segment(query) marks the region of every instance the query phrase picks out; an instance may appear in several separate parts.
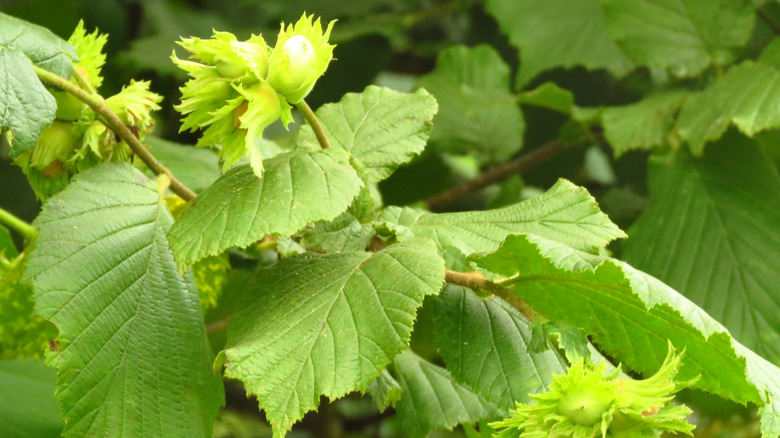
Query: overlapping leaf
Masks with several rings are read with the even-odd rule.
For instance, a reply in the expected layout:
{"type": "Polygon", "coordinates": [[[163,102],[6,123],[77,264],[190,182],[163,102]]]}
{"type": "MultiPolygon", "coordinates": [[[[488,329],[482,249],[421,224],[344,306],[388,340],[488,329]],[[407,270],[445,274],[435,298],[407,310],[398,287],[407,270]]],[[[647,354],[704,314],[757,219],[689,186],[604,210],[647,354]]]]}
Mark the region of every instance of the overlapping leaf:
{"type": "Polygon", "coordinates": [[[746,61],[732,68],[702,92],[688,98],[682,107],[674,130],[681,139],[687,141],[692,152],[697,155],[701,155],[706,142],[720,138],[730,124],[734,124],[744,133],[750,136],[767,129],[780,127],[780,111],[776,111],[780,104],[780,70],[768,65],[746,61]]]}
{"type": "Polygon", "coordinates": [[[739,135],[727,135],[724,139],[709,146],[701,159],[695,159],[683,152],[670,157],[658,157],[652,161],[649,178],[651,202],[632,229],[631,237],[626,243],[624,257],[634,266],[662,280],[691,299],[728,328],[736,339],[774,363],[780,363],[780,275],[776,263],[780,258],[780,177],[770,158],[753,142],[739,135]]]}
{"type": "Polygon", "coordinates": [[[347,153],[339,147],[309,152],[301,148],[294,151],[278,155],[264,162],[266,169],[261,179],[256,176],[249,165],[234,167],[188,205],[170,231],[171,247],[180,266],[189,265],[207,256],[218,254],[233,246],[244,247],[257,241],[269,234],[292,235],[310,222],[333,219],[343,212],[358,193],[362,184],[355,171],[348,163],[347,153]]]}
{"type": "Polygon", "coordinates": [[[431,134],[431,142],[435,142],[441,149],[458,154],[477,151],[479,157],[492,161],[504,161],[522,147],[525,124],[522,114],[511,91],[510,69],[492,47],[483,45],[472,48],[457,46],[447,49],[438,56],[435,70],[419,79],[418,84],[433,94],[439,105],[439,111],[434,119],[434,128],[431,134]]]}
{"type": "Polygon", "coordinates": [[[513,291],[548,319],[568,322],[586,329],[595,344],[610,356],[619,360],[632,370],[650,375],[659,368],[666,354],[668,341],[687,351],[678,377],[683,380],[700,375],[695,387],[741,403],[752,402],[760,405],[763,436],[777,437],[780,432],[777,403],[780,398],[780,370],[733,339],[723,326],[680,294],[656,279],[617,260],[589,255],[536,236],[509,236],[498,251],[476,261],[482,267],[503,276],[518,276],[512,281],[513,291]]]}
{"type": "Polygon", "coordinates": [[[0,361],[0,429],[4,438],[52,438],[59,437],[63,426],[59,419],[59,404],[51,398],[55,388],[56,372],[39,361],[29,360],[0,361]]]}
{"type": "Polygon", "coordinates": [[[56,398],[61,402],[66,436],[207,436],[222,400],[222,381],[213,371],[198,298],[191,276],[181,278],[165,237],[172,220],[156,185],[129,164],[106,164],[78,175],[65,191],[50,199],[34,224],[40,231],[36,249],[31,255],[26,272],[34,285],[37,312],[54,323],[60,331],[54,349],[46,360],[58,370],[56,398]]]}
{"type": "Polygon", "coordinates": [[[517,310],[497,297],[479,298],[468,288],[449,286],[435,299],[434,315],[436,327],[435,336],[437,345],[450,373],[460,382],[464,383],[486,399],[505,411],[515,407],[515,401],[526,403],[531,401],[529,395],[543,391],[551,382],[553,373],[564,373],[567,365],[551,350],[535,353],[530,352],[528,347],[531,337],[529,322],[522,317],[517,310]]]}
{"type": "Polygon", "coordinates": [[[674,75],[686,77],[695,76],[711,65],[724,65],[733,59],[733,50],[745,44],[751,36],[756,14],[750,0],[602,0],[607,27],[614,40],[629,57],[639,65],[669,69],[674,75]]]}
{"type": "Polygon", "coordinates": [[[602,9],[601,0],[561,0],[553,2],[542,0],[488,0],[487,10],[495,17],[504,33],[508,35],[510,42],[520,49],[520,68],[518,72],[518,83],[525,84],[541,72],[556,67],[572,67],[581,65],[589,69],[605,69],[618,76],[625,74],[632,68],[631,62],[622,52],[608,34],[602,9]]]}
{"type": "Polygon", "coordinates": [[[73,68],[72,62],[79,60],[75,48],[46,28],[8,15],[0,12],[0,47],[16,50],[24,54],[35,65],[67,79],[72,74],[73,68]]]}
{"type": "Polygon", "coordinates": [[[275,436],[281,436],[308,411],[316,408],[322,395],[334,399],[352,391],[365,391],[368,386],[408,343],[416,313],[426,295],[438,293],[444,279],[444,262],[438,257],[434,244],[428,240],[416,240],[391,246],[377,254],[360,251],[326,255],[304,255],[285,258],[271,268],[260,270],[245,293],[241,309],[230,321],[227,347],[224,353],[226,360],[226,375],[242,380],[249,392],[256,395],[274,429],[275,436]]]}
{"type": "Polygon", "coordinates": [[[386,369],[368,386],[366,392],[369,393],[380,411],[383,412],[389,407],[395,405],[402,395],[402,389],[400,385],[386,369]]]}
{"type": "Polygon", "coordinates": [[[359,250],[365,249],[376,234],[374,230],[370,225],[361,223],[351,214],[345,213],[332,221],[315,223],[306,233],[303,238],[302,243],[305,247],[327,252],[339,252],[359,250]]]}
{"type": "MultiPolygon", "coordinates": [[[[361,93],[347,93],[339,103],[323,105],[315,112],[323,126],[326,135],[332,146],[337,146],[347,151],[364,166],[369,182],[377,182],[386,178],[400,165],[409,161],[423,150],[431,130],[433,116],[437,110],[436,100],[423,89],[412,94],[402,93],[373,85],[368,87],[361,93]]],[[[309,126],[305,125],[301,129],[297,140],[299,144],[318,144],[314,134],[309,126]]]]}
{"type": "Polygon", "coordinates": [[[541,196],[510,206],[493,210],[455,213],[433,214],[410,208],[390,207],[384,210],[377,221],[394,230],[400,241],[415,236],[433,238],[441,247],[454,246],[466,254],[495,250],[508,234],[533,233],[555,240],[584,251],[596,252],[614,239],[626,236],[599,209],[595,201],[586,190],[562,179],[541,196]]]}
{"type": "Polygon", "coordinates": [[[668,135],[674,125],[675,117],[687,94],[683,91],[668,91],[649,96],[636,103],[618,107],[608,107],[602,114],[602,122],[605,136],[617,157],[628,151],[635,149],[650,149],[663,146],[669,143],[668,135]]]}
{"type": "Polygon", "coordinates": [[[412,438],[425,438],[431,430],[443,428],[450,429],[462,423],[471,424],[483,419],[495,417],[501,412],[497,407],[480,396],[464,385],[455,381],[447,370],[423,359],[408,349],[394,359],[394,369],[403,392],[395,407],[401,419],[401,424],[404,436],[412,438]]]}

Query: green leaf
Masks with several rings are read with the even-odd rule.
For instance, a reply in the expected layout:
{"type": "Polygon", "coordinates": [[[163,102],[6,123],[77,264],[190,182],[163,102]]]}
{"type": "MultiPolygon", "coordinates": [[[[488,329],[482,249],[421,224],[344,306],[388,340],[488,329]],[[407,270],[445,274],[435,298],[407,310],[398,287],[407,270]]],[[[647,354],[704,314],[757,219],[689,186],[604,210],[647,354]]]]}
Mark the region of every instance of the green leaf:
{"type": "Polygon", "coordinates": [[[198,293],[201,306],[204,311],[216,307],[219,298],[222,292],[223,286],[226,281],[227,272],[231,269],[227,254],[218,255],[205,258],[196,263],[192,267],[193,277],[198,293]]]}
{"type": "Polygon", "coordinates": [[[384,223],[397,234],[400,241],[413,236],[435,239],[441,248],[452,245],[468,255],[477,252],[495,251],[508,234],[533,233],[555,240],[584,251],[597,252],[613,239],[625,237],[624,233],[599,210],[596,202],[585,189],[561,179],[544,194],[514,205],[494,210],[436,214],[410,208],[390,207],[383,211],[377,222],[384,223]]]}
{"type": "Polygon", "coordinates": [[[488,0],[487,9],[497,20],[502,30],[509,38],[510,42],[520,50],[520,66],[517,79],[518,84],[526,84],[540,72],[558,67],[568,68],[580,65],[592,70],[604,68],[616,76],[622,76],[632,69],[631,61],[624,55],[608,34],[602,9],[601,0],[560,0],[553,2],[542,0],[488,0]]]}
{"type": "Polygon", "coordinates": [[[0,224],[0,274],[2,274],[4,270],[1,261],[4,259],[9,260],[13,258],[18,255],[18,251],[13,241],[9,230],[4,226],[0,224]]]}
{"type": "Polygon", "coordinates": [[[533,325],[531,339],[528,343],[528,350],[531,352],[542,352],[550,349],[550,342],[554,342],[554,344],[564,352],[569,363],[573,363],[584,358],[591,358],[591,345],[588,340],[585,331],[574,325],[558,321],[548,321],[543,323],[533,325]]]}
{"type": "Polygon", "coordinates": [[[522,148],[525,125],[523,116],[512,92],[509,67],[491,46],[481,45],[473,48],[462,46],[451,47],[440,54],[437,59],[436,68],[430,73],[421,77],[417,84],[433,94],[439,105],[439,111],[433,120],[434,126],[430,140],[448,152],[459,154],[475,152],[489,161],[499,162],[505,160],[522,148]]]}
{"type": "Polygon", "coordinates": [[[669,134],[673,126],[676,114],[688,93],[681,90],[674,90],[651,95],[636,103],[618,107],[607,107],[602,114],[602,122],[605,136],[614,152],[615,156],[619,156],[630,150],[639,149],[651,149],[664,146],[669,143],[669,134]]]}
{"type": "MultiPolygon", "coordinates": [[[[200,193],[210,186],[221,174],[218,155],[213,150],[193,147],[164,140],[154,136],[146,136],[145,141],[150,145],[149,149],[156,159],[168,168],[179,180],[196,193],[200,193]]],[[[153,178],[153,173],[149,169],[144,173],[153,178]]]]}
{"type": "Polygon", "coordinates": [[[29,360],[0,361],[0,430],[5,438],[60,438],[63,426],[59,419],[59,404],[51,397],[55,390],[56,374],[54,370],[45,367],[42,362],[29,360]]]}
{"type": "Polygon", "coordinates": [[[73,71],[73,61],[79,61],[75,48],[46,28],[37,25],[8,15],[0,12],[0,48],[5,48],[23,53],[35,65],[51,72],[66,79],[70,78],[73,71]]]}
{"type": "Polygon", "coordinates": [[[401,386],[385,368],[380,375],[370,383],[366,391],[369,393],[380,411],[383,412],[390,406],[394,406],[401,397],[402,393],[401,386]]]}
{"type": "Polygon", "coordinates": [[[245,247],[270,234],[292,235],[311,222],[333,219],[345,210],[361,188],[362,184],[355,171],[349,164],[347,155],[340,147],[311,152],[301,149],[275,156],[264,163],[266,169],[262,177],[258,178],[249,165],[238,166],[230,170],[205,191],[189,203],[170,231],[171,248],[180,267],[189,265],[207,256],[219,254],[233,246],[245,247]]]}
{"type": "Polygon", "coordinates": [[[538,106],[542,107],[568,115],[571,115],[574,105],[574,96],[571,91],[562,88],[553,82],[546,82],[532,90],[522,92],[517,95],[517,101],[522,104],[538,106]]]}
{"type": "MultiPolygon", "coordinates": [[[[368,182],[377,182],[386,178],[400,165],[409,161],[423,150],[431,130],[432,120],[438,108],[435,99],[423,89],[412,94],[400,93],[389,89],[371,85],[361,93],[347,93],[339,103],[322,105],[316,112],[331,145],[343,148],[364,166],[367,173],[368,182]]],[[[297,141],[300,145],[319,145],[310,126],[306,125],[300,129],[297,141]]]]}
{"type": "Polygon", "coordinates": [[[332,221],[324,221],[315,223],[305,234],[301,243],[304,247],[325,252],[341,252],[359,250],[365,249],[376,234],[372,226],[365,224],[361,224],[352,214],[345,213],[332,221]]]}
{"type": "Polygon", "coordinates": [[[449,371],[457,381],[464,383],[505,412],[515,407],[515,401],[526,403],[531,401],[529,395],[544,391],[552,381],[552,374],[566,372],[566,364],[550,350],[539,353],[531,353],[527,347],[531,337],[528,321],[515,309],[505,301],[496,297],[481,298],[465,287],[447,286],[434,301],[435,335],[436,343],[449,371]]]}
{"type": "Polygon", "coordinates": [[[38,359],[43,357],[43,353],[48,347],[48,341],[53,340],[57,335],[57,330],[51,323],[33,313],[35,304],[32,288],[28,282],[23,281],[23,275],[27,258],[15,260],[12,267],[7,271],[0,274],[0,360],[6,360],[30,357],[38,359]]]}
{"type": "Polygon", "coordinates": [[[732,122],[744,133],[750,136],[767,129],[780,127],[780,111],[775,110],[780,104],[780,71],[770,66],[746,61],[732,68],[703,91],[688,98],[682,107],[674,130],[680,138],[688,142],[692,152],[696,155],[701,155],[706,142],[720,138],[732,122]]]}
{"type": "Polygon", "coordinates": [[[498,251],[476,261],[483,268],[506,277],[517,276],[510,281],[514,292],[547,319],[567,322],[584,328],[601,351],[619,360],[629,369],[649,375],[659,368],[666,354],[668,341],[686,350],[679,376],[682,381],[701,375],[695,387],[742,404],[752,402],[760,406],[763,434],[775,437],[780,433],[777,417],[780,394],[780,369],[734,340],[723,326],[680,294],[656,279],[617,260],[589,255],[537,236],[509,236],[498,251]]]}
{"type": "Polygon", "coordinates": [[[0,45],[0,93],[3,97],[0,101],[0,131],[10,130],[13,134],[12,146],[8,155],[14,158],[34,148],[43,129],[51,124],[54,119],[56,111],[56,102],[54,98],[46,89],[37,77],[30,62],[20,51],[0,45]]]}
{"type": "Polygon", "coordinates": [[[630,239],[625,244],[624,258],[634,266],[660,279],[685,295],[726,326],[735,338],[748,347],[775,363],[780,363],[780,277],[776,263],[780,258],[780,177],[772,160],[753,142],[735,133],[710,145],[701,159],[694,159],[683,151],[668,157],[655,157],[651,162],[649,180],[651,199],[648,207],[633,227],[630,239]]]}
{"type": "Polygon", "coordinates": [[[425,296],[437,293],[444,281],[444,265],[432,242],[423,239],[390,246],[377,254],[360,251],[326,255],[304,254],[283,259],[273,267],[259,270],[244,295],[245,300],[231,319],[228,330],[228,346],[224,352],[226,360],[226,375],[243,381],[248,392],[255,395],[274,428],[274,436],[281,436],[308,411],[316,408],[322,395],[332,400],[353,391],[363,391],[408,344],[416,313],[425,296]]]}
{"type": "Polygon", "coordinates": [[[467,387],[455,381],[447,370],[425,360],[410,350],[406,350],[394,359],[394,369],[403,392],[395,408],[401,420],[401,426],[405,437],[416,438],[425,438],[431,430],[443,428],[451,429],[461,423],[472,424],[482,419],[496,417],[501,411],[467,387]]]}
{"type": "Polygon", "coordinates": [[[59,330],[57,349],[47,354],[47,363],[58,370],[56,398],[61,402],[66,437],[101,436],[207,436],[222,400],[222,381],[213,370],[198,297],[191,276],[179,276],[165,236],[173,220],[154,183],[129,164],[103,165],[77,175],[67,189],[50,199],[34,223],[40,230],[36,248],[31,255],[26,274],[34,285],[37,313],[53,322],[59,330]]]}
{"type": "Polygon", "coordinates": [[[753,29],[755,18],[755,10],[749,0],[602,0],[608,30],[614,40],[629,57],[639,65],[667,69],[678,77],[694,77],[711,65],[722,66],[733,60],[733,51],[747,43],[753,29]]]}

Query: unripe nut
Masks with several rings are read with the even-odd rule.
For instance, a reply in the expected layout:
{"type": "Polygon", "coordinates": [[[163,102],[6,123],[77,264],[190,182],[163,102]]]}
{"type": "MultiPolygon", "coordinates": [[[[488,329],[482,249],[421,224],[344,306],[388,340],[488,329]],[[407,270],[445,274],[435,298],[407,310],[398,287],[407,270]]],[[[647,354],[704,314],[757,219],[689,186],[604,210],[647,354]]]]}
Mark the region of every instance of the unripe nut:
{"type": "Polygon", "coordinates": [[[295,35],[284,43],[281,48],[275,49],[269,67],[268,83],[283,95],[296,90],[303,86],[316,70],[317,57],[312,43],[306,38],[300,35],[295,35]],[[286,59],[287,63],[282,61],[286,59]]]}
{"type": "Polygon", "coordinates": [[[73,95],[63,91],[53,91],[52,94],[55,98],[57,107],[55,118],[64,121],[74,121],[79,120],[86,106],[86,104],[73,95]]]}
{"type": "Polygon", "coordinates": [[[39,138],[38,143],[32,152],[31,156],[30,165],[40,170],[47,168],[54,160],[65,161],[71,154],[79,142],[80,138],[76,133],[74,123],[59,121],[55,120],[52,125],[44,129],[39,138]]]}
{"type": "Polygon", "coordinates": [[[592,426],[602,420],[602,416],[610,407],[614,399],[613,395],[603,388],[593,387],[589,385],[581,385],[572,387],[566,390],[562,396],[558,405],[558,413],[568,418],[573,424],[583,426],[592,426]]]}

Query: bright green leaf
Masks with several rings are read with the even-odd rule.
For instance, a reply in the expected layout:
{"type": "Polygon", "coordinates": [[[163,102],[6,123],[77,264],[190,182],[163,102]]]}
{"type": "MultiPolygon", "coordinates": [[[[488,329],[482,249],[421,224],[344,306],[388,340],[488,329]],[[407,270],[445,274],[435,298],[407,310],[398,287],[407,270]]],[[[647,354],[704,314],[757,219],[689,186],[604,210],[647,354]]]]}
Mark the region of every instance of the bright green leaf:
{"type": "Polygon", "coordinates": [[[596,252],[614,239],[626,236],[599,210],[596,202],[585,189],[576,186],[568,181],[561,179],[544,194],[514,205],[494,210],[436,214],[410,208],[390,207],[384,210],[377,221],[394,230],[401,241],[412,236],[433,238],[441,247],[454,246],[467,255],[477,252],[495,251],[508,234],[533,233],[555,240],[584,251],[596,252]]]}
{"type": "Polygon", "coordinates": [[[201,306],[204,311],[215,307],[222,292],[223,286],[226,280],[227,273],[230,269],[229,257],[225,254],[217,256],[213,256],[205,258],[199,261],[192,266],[193,277],[198,293],[201,306]]]}
{"type": "Polygon", "coordinates": [[[461,423],[472,424],[482,419],[496,417],[500,410],[464,385],[455,381],[447,370],[425,360],[408,349],[394,359],[394,369],[403,392],[395,408],[401,420],[401,425],[405,437],[414,438],[425,438],[431,430],[443,428],[451,429],[461,423]]]}
{"type": "Polygon", "coordinates": [[[59,404],[51,397],[55,390],[56,372],[52,369],[46,368],[42,362],[29,360],[0,361],[0,429],[4,438],[60,438],[63,426],[59,419],[59,404]]]}
{"type": "Polygon", "coordinates": [[[568,115],[571,115],[574,105],[574,96],[572,92],[562,88],[553,82],[546,82],[532,90],[522,92],[517,95],[517,101],[522,104],[542,107],[568,115]]]}
{"type": "Polygon", "coordinates": [[[362,184],[355,171],[349,164],[347,155],[340,147],[311,152],[301,149],[275,156],[264,163],[265,171],[262,177],[258,178],[249,165],[238,166],[232,169],[192,201],[188,205],[170,231],[171,247],[180,266],[189,265],[207,256],[219,254],[233,246],[245,247],[270,234],[292,235],[310,222],[333,219],[343,212],[358,193],[362,184]]]}
{"type": "Polygon", "coordinates": [[[607,27],[614,40],[629,57],[639,65],[668,69],[676,76],[685,77],[695,76],[711,65],[723,66],[733,59],[733,50],[747,43],[753,29],[755,18],[755,11],[749,0],[602,0],[607,27]]]}
{"type": "Polygon", "coordinates": [[[568,68],[580,65],[592,70],[604,68],[618,77],[626,74],[632,67],[631,61],[624,55],[608,34],[602,9],[601,0],[560,0],[553,2],[545,0],[488,0],[487,9],[495,17],[504,33],[508,35],[510,42],[520,50],[520,66],[517,79],[519,84],[526,84],[540,72],[558,67],[568,68]]]}
{"type": "Polygon", "coordinates": [[[41,230],[26,271],[34,286],[37,312],[54,323],[59,330],[56,350],[47,355],[47,363],[58,369],[56,398],[61,402],[66,437],[101,436],[209,436],[212,422],[222,401],[222,381],[213,370],[198,297],[191,276],[180,277],[166,238],[172,219],[155,183],[127,164],[106,164],[79,174],[65,190],[49,200],[33,224],[41,230]]]}
{"type": "Polygon", "coordinates": [[[780,127],[780,111],[776,111],[780,104],[780,71],[771,66],[746,61],[732,68],[703,91],[688,98],[682,107],[674,130],[681,139],[687,141],[694,155],[701,155],[706,142],[720,138],[731,123],[735,124],[742,132],[750,136],[767,129],[780,127]]]}
{"type": "Polygon", "coordinates": [[[537,354],[529,352],[527,347],[531,337],[529,322],[504,300],[495,297],[481,298],[465,287],[447,286],[434,301],[435,335],[436,343],[449,371],[457,381],[464,383],[486,399],[505,411],[515,407],[515,401],[527,403],[531,401],[529,395],[544,391],[552,381],[552,373],[565,373],[566,365],[551,349],[537,354]]]}
{"type": "Polygon", "coordinates": [[[13,258],[18,255],[18,251],[13,241],[9,230],[4,226],[0,224],[0,274],[2,274],[4,270],[2,263],[2,259],[9,260],[13,258]]]}
{"type": "Polygon", "coordinates": [[[326,255],[307,254],[285,258],[271,268],[260,269],[244,295],[244,301],[230,321],[228,332],[228,345],[224,353],[226,360],[226,375],[243,381],[249,393],[255,394],[277,436],[281,436],[308,411],[317,408],[321,395],[334,399],[353,391],[363,391],[408,344],[417,310],[425,296],[437,293],[444,281],[444,263],[437,255],[435,246],[429,240],[416,240],[407,243],[397,244],[375,253],[359,251],[326,255]]]}
{"type": "MultiPolygon", "coordinates": [[[[147,136],[144,141],[149,144],[149,151],[176,176],[179,180],[196,193],[200,193],[210,186],[221,174],[218,155],[213,150],[193,147],[164,140],[154,136],[147,136]]],[[[147,175],[152,177],[152,172],[147,170],[147,175]]]]}
{"type": "Polygon", "coordinates": [[[668,91],[651,95],[636,103],[623,106],[606,108],[602,114],[602,120],[605,136],[614,152],[615,156],[619,156],[630,150],[637,149],[650,149],[670,144],[668,136],[674,124],[675,117],[687,94],[683,91],[668,91]]]}
{"type": "Polygon", "coordinates": [[[498,251],[476,261],[483,268],[504,276],[513,276],[513,292],[548,319],[564,321],[584,328],[594,343],[605,353],[623,363],[628,369],[650,375],[659,368],[666,354],[668,341],[686,350],[679,378],[684,380],[700,375],[695,387],[741,403],[752,402],[760,406],[763,434],[775,437],[780,431],[776,416],[779,411],[777,404],[780,399],[780,369],[734,340],[723,326],[680,294],[656,279],[617,260],[585,254],[537,236],[509,236],[498,251]]]}
{"type": "Polygon", "coordinates": [[[631,238],[625,244],[625,259],[634,266],[662,280],[691,299],[724,325],[743,344],[775,363],[780,363],[780,274],[776,266],[780,256],[780,178],[772,160],[753,142],[735,133],[708,147],[702,159],[695,159],[683,152],[667,157],[656,157],[651,163],[649,179],[651,199],[648,207],[632,228],[631,238]]]}
{"type": "Polygon", "coordinates": [[[372,381],[365,392],[369,393],[380,411],[383,412],[389,407],[395,405],[402,395],[402,390],[399,384],[387,370],[382,370],[381,375],[372,381]]]}
{"type": "Polygon", "coordinates": [[[0,48],[5,48],[21,52],[35,65],[64,78],[70,78],[73,71],[72,61],[79,61],[75,48],[46,28],[37,25],[8,15],[0,12],[0,48]]]}
{"type": "MultiPolygon", "coordinates": [[[[339,103],[323,105],[315,112],[323,126],[325,134],[332,146],[338,146],[346,150],[365,167],[369,182],[377,182],[386,178],[400,165],[409,161],[423,150],[431,130],[431,121],[437,110],[436,100],[423,89],[412,94],[402,93],[371,85],[361,93],[347,93],[339,103]]],[[[318,145],[313,132],[309,126],[305,125],[301,129],[297,140],[299,144],[318,145]]]]}
{"type": "Polygon", "coordinates": [[[485,45],[475,47],[455,46],[439,54],[435,70],[419,79],[418,84],[433,94],[439,105],[439,111],[433,120],[434,126],[430,140],[445,151],[458,154],[475,152],[489,161],[503,161],[522,148],[525,124],[521,111],[512,92],[509,67],[492,47],[485,45]]]}

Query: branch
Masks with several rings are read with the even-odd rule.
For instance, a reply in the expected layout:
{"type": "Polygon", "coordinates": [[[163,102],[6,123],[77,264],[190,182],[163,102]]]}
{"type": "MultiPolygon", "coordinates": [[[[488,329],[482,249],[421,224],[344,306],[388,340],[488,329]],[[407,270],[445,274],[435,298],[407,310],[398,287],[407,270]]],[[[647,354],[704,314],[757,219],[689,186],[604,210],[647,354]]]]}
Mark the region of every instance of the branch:
{"type": "Polygon", "coordinates": [[[776,34],[780,34],[780,24],[768,13],[763,8],[759,8],[757,11],[758,16],[765,22],[772,31],[772,32],[776,34]]]}
{"type": "Polygon", "coordinates": [[[523,172],[538,165],[559,154],[565,149],[564,145],[557,141],[551,141],[536,149],[507,162],[495,166],[486,170],[475,178],[464,183],[427,198],[425,202],[431,211],[439,211],[445,206],[466,195],[506,179],[515,174],[523,172]]]}
{"type": "Polygon", "coordinates": [[[36,239],[38,232],[34,227],[5,210],[0,207],[0,223],[2,223],[21,234],[26,240],[30,241],[36,239]]]}
{"type": "Polygon", "coordinates": [[[299,111],[303,114],[307,122],[313,130],[318,141],[322,149],[328,149],[330,145],[324,132],[323,128],[315,114],[305,101],[301,100],[296,106],[299,111]]]}
{"type": "Polygon", "coordinates": [[[119,138],[127,143],[131,149],[152,171],[155,175],[166,174],[170,179],[170,187],[173,192],[186,201],[194,199],[196,194],[171,174],[173,173],[155,158],[126,125],[122,121],[106,104],[104,99],[99,94],[89,94],[78,86],[46,70],[33,66],[36,73],[41,81],[48,85],[56,87],[73,95],[87,104],[97,114],[101,116],[106,124],[119,138]]]}
{"type": "Polygon", "coordinates": [[[455,271],[445,270],[445,281],[450,284],[468,287],[475,290],[489,293],[498,296],[506,301],[520,312],[525,317],[530,321],[534,321],[537,317],[534,311],[518,296],[509,292],[506,288],[490,280],[482,274],[478,272],[465,273],[455,271]]]}

